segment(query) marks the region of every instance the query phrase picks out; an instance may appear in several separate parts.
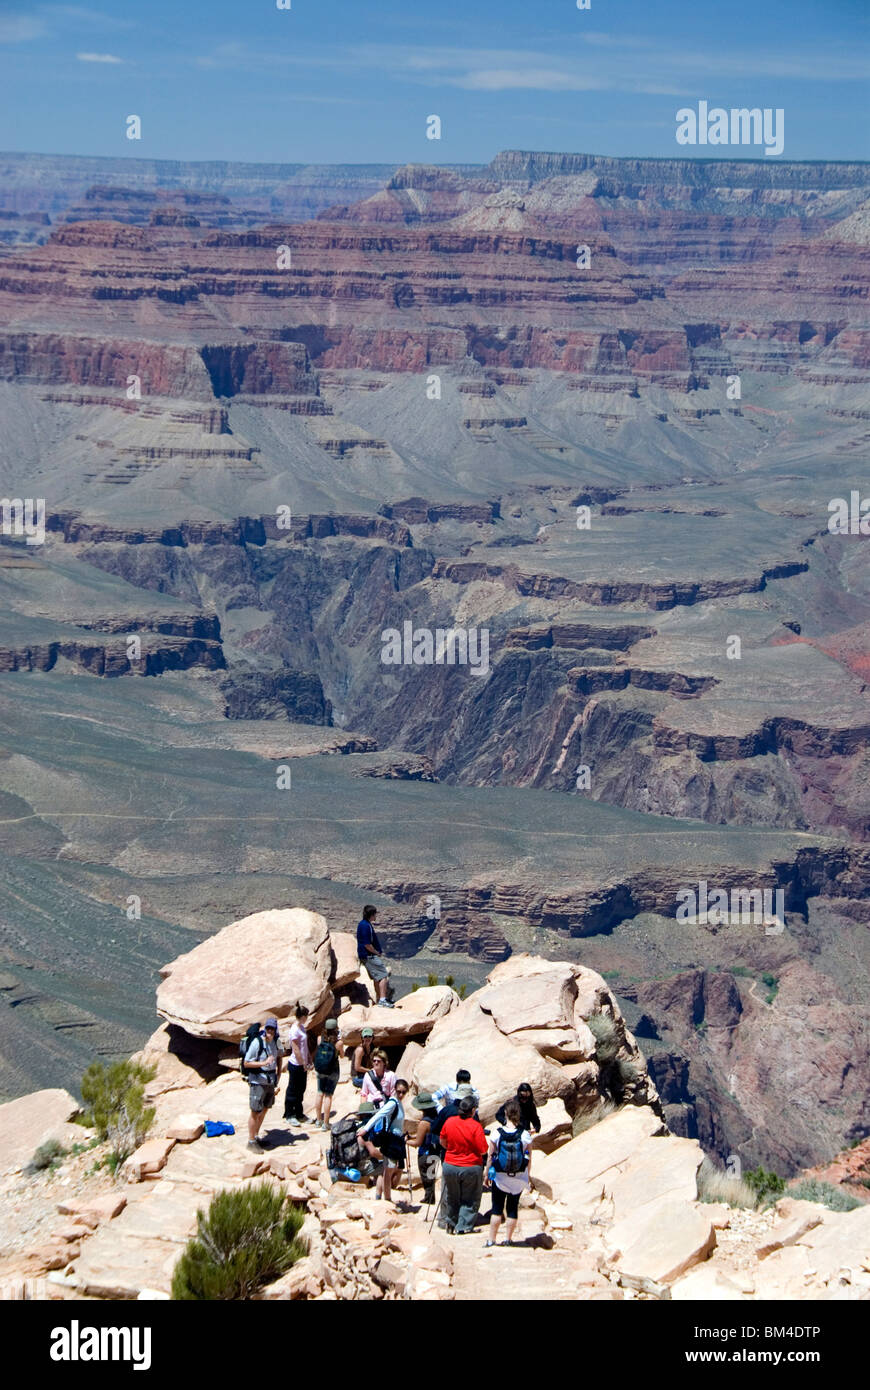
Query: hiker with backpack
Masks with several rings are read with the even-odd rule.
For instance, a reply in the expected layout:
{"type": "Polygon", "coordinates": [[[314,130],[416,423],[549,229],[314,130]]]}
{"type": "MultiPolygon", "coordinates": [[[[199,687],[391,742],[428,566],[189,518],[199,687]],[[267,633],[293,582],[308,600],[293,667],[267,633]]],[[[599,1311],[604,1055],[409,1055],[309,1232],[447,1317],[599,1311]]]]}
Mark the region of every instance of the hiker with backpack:
{"type": "MultiPolygon", "coordinates": [[[[533,1134],[540,1134],[541,1124],[537,1110],[532,1088],[530,1083],[521,1083],[517,1090],[516,1099],[520,1105],[521,1115],[520,1122],[522,1129],[526,1130],[533,1134]]],[[[503,1104],[496,1113],[495,1119],[498,1124],[504,1125],[508,1123],[506,1115],[507,1104],[503,1104]]]]}
{"type": "Polygon", "coordinates": [[[351,1078],[353,1086],[358,1089],[362,1088],[366,1071],[372,1068],[374,1060],[374,1030],[370,1027],[363,1027],[361,1034],[361,1040],[353,1052],[351,1067],[351,1078]]]}
{"type": "Polygon", "coordinates": [[[390,971],[383,957],[383,950],[374,928],[374,920],[377,915],[377,907],[368,904],[363,907],[362,917],[357,927],[357,941],[358,959],[365,968],[375,988],[378,1006],[390,1008],[395,1007],[387,998],[390,971]]]}
{"type": "Polygon", "coordinates": [[[248,1123],[248,1149],[262,1154],[266,1146],[258,1136],[267,1111],[273,1104],[282,1066],[282,1051],[278,1036],[278,1026],[276,1018],[267,1018],[261,1033],[259,1023],[251,1025],[239,1046],[242,1070],[248,1080],[250,1112],[248,1123]]]}
{"type": "Polygon", "coordinates": [[[455,1084],[445,1085],[434,1092],[434,1100],[439,1111],[455,1102],[458,1097],[458,1091],[461,1086],[469,1086],[475,1102],[475,1107],[479,1106],[480,1097],[478,1091],[470,1086],[471,1080],[470,1072],[466,1069],[457,1070],[455,1084]]]}
{"type": "Polygon", "coordinates": [[[490,1148],[482,1125],[474,1118],[475,1104],[471,1095],[464,1095],[459,1101],[459,1112],[446,1120],[441,1129],[441,1144],[445,1154],[442,1169],[442,1208],[439,1226],[453,1234],[460,1235],[472,1232],[480,1203],[483,1184],[483,1164],[490,1148]]]}
{"type": "Polygon", "coordinates": [[[522,1111],[519,1099],[513,1098],[504,1105],[505,1121],[489,1138],[488,1175],[491,1182],[492,1211],[486,1248],[495,1246],[498,1231],[506,1209],[506,1238],[501,1244],[509,1247],[515,1244],[513,1237],[517,1224],[520,1196],[531,1186],[531,1135],[523,1126],[522,1111]]]}
{"type": "MultiPolygon", "coordinates": [[[[441,1141],[441,1132],[448,1119],[460,1114],[460,1103],[466,1099],[471,1100],[473,1107],[472,1115],[477,1118],[478,1093],[474,1089],[469,1082],[462,1082],[455,1089],[454,1098],[446,1101],[436,1113],[432,1126],[433,1137],[439,1143],[442,1162],[444,1157],[443,1143],[441,1141]]],[[[433,1094],[433,1100],[436,1100],[439,1092],[433,1094]]],[[[468,1075],[468,1072],[460,1072],[459,1075],[468,1075]]]]}
{"type": "Polygon", "coordinates": [[[376,1200],[392,1201],[392,1185],[394,1178],[400,1177],[405,1165],[406,1143],[404,1130],[405,1116],[403,1102],[409,1091],[408,1082],[401,1078],[395,1081],[394,1093],[359,1130],[359,1141],[365,1151],[376,1161],[382,1159],[383,1164],[377,1180],[376,1200]]]}
{"type": "Polygon", "coordinates": [[[317,1080],[316,1113],[315,1128],[329,1130],[329,1121],[333,1098],[340,1074],[339,1051],[338,1047],[339,1037],[338,1024],[336,1018],[326,1018],[320,1041],[315,1051],[313,1065],[317,1080]]]}
{"type": "Polygon", "coordinates": [[[361,1100],[371,1101],[377,1109],[393,1096],[396,1083],[395,1073],[388,1070],[388,1057],[385,1051],[377,1050],[374,1054],[372,1066],[366,1073],[363,1080],[361,1091],[361,1100]]]}
{"type": "Polygon", "coordinates": [[[295,1010],[295,1021],[288,1034],[288,1084],[285,1098],[284,1117],[292,1126],[297,1127],[307,1122],[303,1105],[307,1079],[307,1073],[311,1066],[308,1038],[305,1023],[309,1015],[309,1010],[298,1001],[295,1010]]]}
{"type": "Polygon", "coordinates": [[[419,1091],[414,1099],[414,1105],[421,1113],[422,1117],[418,1123],[415,1135],[407,1139],[408,1145],[417,1149],[419,1174],[423,1186],[424,1202],[431,1207],[435,1201],[435,1183],[439,1172],[441,1153],[438,1133],[435,1127],[437,1112],[434,1098],[428,1091],[419,1091]]]}

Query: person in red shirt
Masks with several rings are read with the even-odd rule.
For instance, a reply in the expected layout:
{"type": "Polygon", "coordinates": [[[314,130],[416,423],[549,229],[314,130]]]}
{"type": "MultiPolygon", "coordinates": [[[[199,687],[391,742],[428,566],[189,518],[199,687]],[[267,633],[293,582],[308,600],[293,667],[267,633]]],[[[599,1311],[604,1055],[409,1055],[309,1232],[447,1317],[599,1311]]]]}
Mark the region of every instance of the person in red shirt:
{"type": "Polygon", "coordinates": [[[461,1092],[470,1091],[471,1087],[460,1087],[457,1096],[460,1112],[446,1120],[440,1132],[441,1144],[445,1154],[442,1170],[442,1215],[439,1225],[451,1233],[459,1235],[472,1232],[482,1196],[483,1167],[488,1151],[488,1142],[482,1125],[474,1116],[475,1103],[473,1096],[461,1092]]]}

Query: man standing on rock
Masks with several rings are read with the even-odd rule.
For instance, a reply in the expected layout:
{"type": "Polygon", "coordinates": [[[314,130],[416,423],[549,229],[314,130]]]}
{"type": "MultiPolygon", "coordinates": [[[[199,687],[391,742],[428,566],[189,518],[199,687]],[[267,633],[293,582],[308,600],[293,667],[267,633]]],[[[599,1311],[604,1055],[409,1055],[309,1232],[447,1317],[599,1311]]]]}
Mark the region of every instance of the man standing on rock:
{"type": "Polygon", "coordinates": [[[280,1044],[278,1038],[278,1026],[276,1018],[268,1018],[265,1022],[263,1031],[252,1039],[244,1058],[244,1069],[247,1073],[250,1091],[250,1112],[248,1126],[249,1135],[248,1148],[255,1152],[264,1152],[264,1145],[258,1135],[268,1109],[273,1105],[277,1086],[281,1075],[282,1059],[280,1044]]]}
{"type": "Polygon", "coordinates": [[[372,905],[365,905],[357,929],[358,958],[365,967],[376,990],[378,1006],[392,1008],[394,1004],[386,998],[389,980],[389,968],[383,958],[383,951],[374,928],[374,920],[377,915],[377,908],[372,905]]]}

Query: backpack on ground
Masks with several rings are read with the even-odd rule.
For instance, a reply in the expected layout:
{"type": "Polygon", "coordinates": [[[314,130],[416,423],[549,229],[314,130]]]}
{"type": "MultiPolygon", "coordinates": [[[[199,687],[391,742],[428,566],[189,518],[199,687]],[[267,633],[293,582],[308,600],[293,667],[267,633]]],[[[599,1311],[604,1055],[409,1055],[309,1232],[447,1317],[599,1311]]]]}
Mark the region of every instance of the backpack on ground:
{"type": "Polygon", "coordinates": [[[354,1169],[364,1176],[372,1172],[374,1166],[370,1157],[359,1143],[358,1134],[360,1122],[357,1116],[350,1115],[337,1122],[331,1129],[331,1141],[327,1156],[327,1167],[333,1173],[339,1173],[354,1169]]]}
{"type": "Polygon", "coordinates": [[[335,1045],[327,1039],[323,1039],[316,1049],[313,1061],[314,1071],[319,1074],[329,1074],[335,1070],[338,1062],[338,1054],[335,1045]]]}
{"type": "Polygon", "coordinates": [[[528,1160],[522,1141],[522,1134],[520,1130],[508,1131],[499,1127],[499,1137],[492,1165],[495,1170],[507,1176],[513,1176],[524,1172],[528,1165],[528,1160]]]}
{"type": "Polygon", "coordinates": [[[239,1062],[239,1066],[240,1070],[246,1079],[250,1079],[251,1073],[246,1069],[244,1064],[247,1052],[255,1039],[259,1037],[262,1042],[260,1021],[249,1025],[245,1034],[238,1044],[239,1062]]]}

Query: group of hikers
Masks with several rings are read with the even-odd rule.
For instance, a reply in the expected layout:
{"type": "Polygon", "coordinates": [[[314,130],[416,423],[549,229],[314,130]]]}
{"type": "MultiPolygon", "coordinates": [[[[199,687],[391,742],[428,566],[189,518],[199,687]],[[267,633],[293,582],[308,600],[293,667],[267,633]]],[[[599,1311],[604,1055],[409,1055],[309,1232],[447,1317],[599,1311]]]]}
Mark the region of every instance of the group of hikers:
{"type": "MultiPolygon", "coordinates": [[[[351,1056],[351,1082],[361,1092],[358,1110],[331,1127],[330,1116],[340,1072],[340,1037],[337,1019],[327,1017],[312,1055],[307,1024],[309,1009],[299,1002],[284,1043],[274,1016],[251,1026],[239,1046],[240,1064],[251,1090],[247,1148],[262,1154],[269,1143],[260,1133],[266,1113],[274,1105],[286,1061],[285,1120],[294,1128],[310,1123],[302,1107],[310,1070],[317,1076],[314,1128],[331,1131],[331,1145],[326,1159],[334,1179],[375,1177],[377,1200],[391,1200],[409,1161],[408,1149],[414,1148],[426,1207],[436,1205],[436,1185],[440,1171],[441,1189],[436,1212],[439,1227],[458,1236],[474,1230],[485,1188],[492,1194],[487,1246],[494,1246],[503,1218],[506,1222],[504,1245],[513,1245],[521,1194],[531,1188],[532,1136],[541,1129],[531,1084],[523,1082],[497,1112],[495,1129],[485,1130],[478,1117],[480,1098],[467,1069],[459,1069],[453,1082],[433,1092],[418,1090],[411,1103],[421,1116],[412,1135],[405,1132],[409,1082],[390,1071],[388,1053],[374,1047],[374,1029],[365,1026],[351,1056]]],[[[374,984],[378,1006],[394,1007],[388,998],[389,974],[373,924],[378,910],[367,904],[357,931],[358,956],[374,984]]]]}

